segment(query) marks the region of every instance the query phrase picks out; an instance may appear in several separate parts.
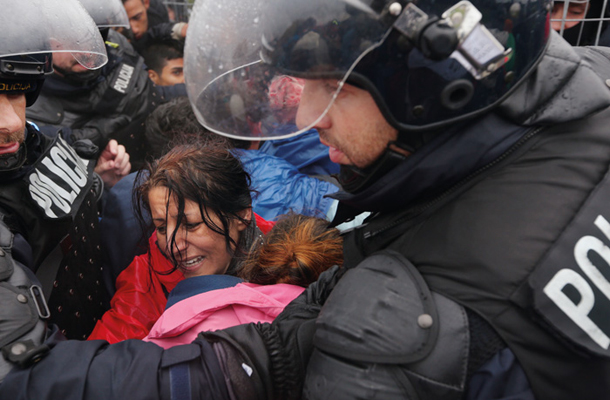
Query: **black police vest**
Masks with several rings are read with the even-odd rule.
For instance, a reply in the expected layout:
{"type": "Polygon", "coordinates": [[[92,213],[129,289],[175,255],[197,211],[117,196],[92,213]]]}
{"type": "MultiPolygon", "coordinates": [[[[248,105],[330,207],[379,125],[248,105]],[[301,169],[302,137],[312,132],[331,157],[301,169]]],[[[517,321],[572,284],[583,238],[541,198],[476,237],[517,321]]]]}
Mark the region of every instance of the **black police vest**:
{"type": "Polygon", "coordinates": [[[379,249],[388,248],[400,252],[417,267],[433,292],[439,293],[474,311],[488,322],[509,346],[525,371],[536,397],[540,399],[606,399],[610,390],[610,249],[610,138],[607,128],[610,111],[606,110],[590,117],[544,129],[511,153],[430,201],[398,212],[380,215],[345,237],[345,265],[354,265],[379,249]]]}
{"type": "Polygon", "coordinates": [[[6,215],[6,220],[10,227],[24,236],[32,248],[33,262],[32,268],[39,277],[46,276],[48,288],[52,288],[48,303],[51,313],[50,321],[56,323],[68,338],[85,339],[107,307],[107,301],[101,278],[101,252],[99,236],[97,208],[98,189],[94,188],[93,172],[94,161],[82,160],[71,147],[60,137],[51,139],[41,134],[43,153],[37,161],[27,167],[29,172],[19,179],[3,183],[0,192],[0,207],[6,215]]]}

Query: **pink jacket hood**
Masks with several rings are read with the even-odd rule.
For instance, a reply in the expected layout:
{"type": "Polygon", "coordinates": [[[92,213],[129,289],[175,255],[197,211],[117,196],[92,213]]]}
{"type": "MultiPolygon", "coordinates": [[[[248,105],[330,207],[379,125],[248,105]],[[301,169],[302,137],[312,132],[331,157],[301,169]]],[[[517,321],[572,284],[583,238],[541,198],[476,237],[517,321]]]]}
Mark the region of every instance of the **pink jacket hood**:
{"type": "Polygon", "coordinates": [[[164,348],[168,348],[176,345],[191,343],[201,331],[222,329],[241,324],[255,322],[272,322],[292,300],[304,291],[303,287],[287,284],[265,285],[259,285],[247,283],[241,283],[233,287],[205,292],[185,299],[175,304],[165,311],[153,326],[148,336],[142,340],[152,342],[164,348]]]}

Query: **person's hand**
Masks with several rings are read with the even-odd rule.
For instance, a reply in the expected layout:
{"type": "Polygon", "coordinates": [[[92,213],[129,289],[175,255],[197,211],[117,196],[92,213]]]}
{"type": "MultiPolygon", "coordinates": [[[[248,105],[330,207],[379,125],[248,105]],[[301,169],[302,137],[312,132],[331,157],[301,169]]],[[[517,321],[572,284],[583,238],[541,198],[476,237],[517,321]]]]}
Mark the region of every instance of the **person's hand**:
{"type": "Polygon", "coordinates": [[[115,139],[110,140],[98,159],[96,166],[94,170],[102,179],[106,188],[112,188],[118,181],[129,173],[131,169],[131,165],[129,161],[129,155],[126,151],[124,145],[119,145],[115,139]]]}
{"type": "Polygon", "coordinates": [[[171,31],[171,36],[174,40],[183,41],[185,40],[187,32],[188,24],[184,22],[179,22],[175,24],[174,24],[171,31]]]}

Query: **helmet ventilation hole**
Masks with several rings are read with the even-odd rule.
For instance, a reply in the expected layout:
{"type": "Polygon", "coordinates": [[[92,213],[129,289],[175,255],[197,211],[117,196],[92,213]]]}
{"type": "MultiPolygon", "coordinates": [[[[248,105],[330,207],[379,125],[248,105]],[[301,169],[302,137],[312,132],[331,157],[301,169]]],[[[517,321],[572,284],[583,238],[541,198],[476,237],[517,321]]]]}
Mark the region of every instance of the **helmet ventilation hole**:
{"type": "Polygon", "coordinates": [[[468,104],[472,98],[474,93],[474,88],[471,82],[467,80],[461,79],[449,83],[441,92],[441,104],[446,108],[452,110],[457,110],[462,108],[468,104]]]}

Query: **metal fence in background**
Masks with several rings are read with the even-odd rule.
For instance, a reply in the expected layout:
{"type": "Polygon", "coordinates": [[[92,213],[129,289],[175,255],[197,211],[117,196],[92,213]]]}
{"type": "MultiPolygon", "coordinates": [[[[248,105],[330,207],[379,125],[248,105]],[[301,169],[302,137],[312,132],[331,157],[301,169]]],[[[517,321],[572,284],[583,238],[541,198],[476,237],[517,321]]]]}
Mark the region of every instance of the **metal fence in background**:
{"type": "Polygon", "coordinates": [[[176,22],[188,22],[193,4],[195,0],[163,0],[163,3],[167,6],[170,13],[170,19],[176,22]]]}
{"type": "MultiPolygon", "coordinates": [[[[557,31],[573,45],[579,46],[588,45],[599,45],[610,46],[610,0],[555,0],[550,22],[557,31]]],[[[188,22],[193,5],[195,0],[162,0],[170,12],[170,19],[176,22],[188,22]]]]}
{"type": "Polygon", "coordinates": [[[608,0],[567,0],[563,1],[557,0],[553,4],[553,8],[550,21],[553,29],[560,33],[569,42],[573,45],[579,46],[594,45],[599,45],[610,46],[610,31],[608,28],[610,25],[610,6],[608,0]]]}

